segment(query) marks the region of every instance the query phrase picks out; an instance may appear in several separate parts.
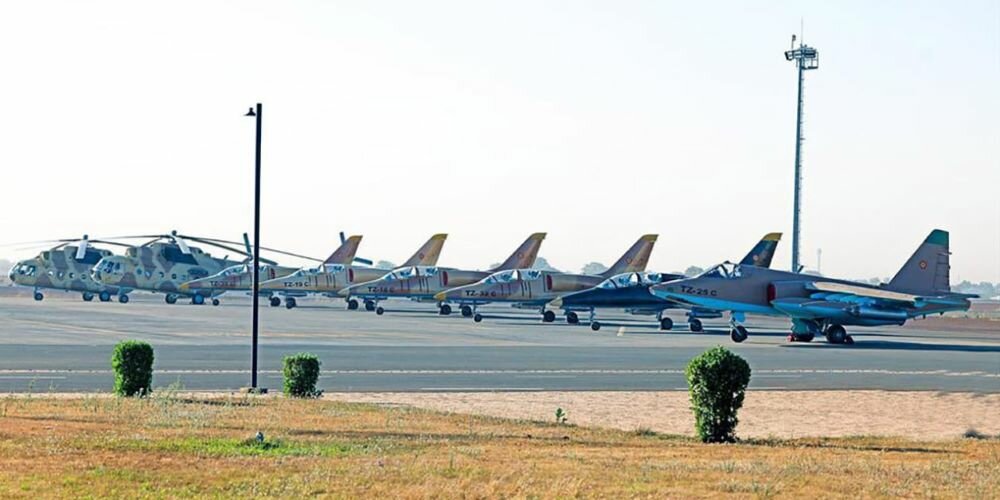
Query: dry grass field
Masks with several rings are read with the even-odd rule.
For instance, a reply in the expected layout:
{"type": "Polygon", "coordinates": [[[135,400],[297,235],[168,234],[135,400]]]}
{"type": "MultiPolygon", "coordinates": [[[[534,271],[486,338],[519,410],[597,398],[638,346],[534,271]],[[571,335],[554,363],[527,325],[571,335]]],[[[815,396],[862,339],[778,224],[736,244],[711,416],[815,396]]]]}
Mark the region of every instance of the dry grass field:
{"type": "Polygon", "coordinates": [[[734,445],[702,445],[688,437],[657,434],[647,430],[626,431],[443,413],[411,408],[317,400],[301,401],[270,397],[184,395],[163,391],[143,401],[99,396],[11,396],[0,399],[0,498],[72,497],[157,497],[278,496],[291,498],[306,495],[342,497],[765,497],[996,497],[1000,489],[1000,439],[969,439],[923,442],[894,438],[861,437],[747,441],[734,445]],[[262,444],[253,438],[259,429],[265,436],[262,444]]]}

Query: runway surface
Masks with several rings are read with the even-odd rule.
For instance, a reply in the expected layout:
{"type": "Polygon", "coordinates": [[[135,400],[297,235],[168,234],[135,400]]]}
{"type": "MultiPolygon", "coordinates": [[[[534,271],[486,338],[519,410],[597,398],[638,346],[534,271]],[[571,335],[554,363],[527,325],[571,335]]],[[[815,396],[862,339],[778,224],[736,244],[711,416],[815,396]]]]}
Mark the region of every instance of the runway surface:
{"type": "MultiPolygon", "coordinates": [[[[952,329],[940,327],[941,322],[919,321],[907,327],[850,329],[857,342],[852,346],[828,345],[819,338],[811,343],[787,343],[788,323],[781,319],[749,318],[750,339],[742,344],[731,343],[725,320],[706,321],[706,333],[689,333],[681,313],[671,315],[678,325],[672,332],[658,332],[653,318],[601,312],[604,328],[594,333],[586,325],[542,324],[537,313],[496,306],[480,308],[487,318],[479,325],[459,315],[438,316],[434,305],[395,301],[385,302],[386,315],[346,310],[341,301],[320,298],[301,300],[298,309],[261,308],[260,386],[281,390],[281,357],[304,350],[318,355],[324,364],[320,387],[328,391],[521,391],[544,390],[666,390],[686,388],[683,371],[688,360],[709,347],[722,344],[748,359],[753,369],[752,387],[759,389],[865,389],[1000,392],[1000,334],[1000,323],[981,320],[952,329]]],[[[134,294],[130,304],[83,302],[75,295],[50,296],[40,303],[25,297],[0,297],[0,391],[108,391],[113,386],[109,363],[112,345],[127,337],[151,342],[156,354],[154,385],[160,387],[175,383],[188,390],[230,390],[249,385],[250,309],[247,297],[225,298],[222,306],[165,305],[161,296],[134,294]]]]}

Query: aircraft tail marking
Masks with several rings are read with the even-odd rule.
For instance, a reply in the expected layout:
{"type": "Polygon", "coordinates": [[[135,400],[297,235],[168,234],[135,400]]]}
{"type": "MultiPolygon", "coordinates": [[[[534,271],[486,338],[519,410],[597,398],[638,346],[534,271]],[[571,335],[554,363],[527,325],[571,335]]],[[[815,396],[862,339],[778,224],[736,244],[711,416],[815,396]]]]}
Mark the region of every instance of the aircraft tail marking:
{"type": "Polygon", "coordinates": [[[740,262],[741,265],[748,265],[760,267],[769,268],[774,254],[782,235],[780,232],[766,234],[751,250],[740,262]]]}
{"type": "Polygon", "coordinates": [[[534,233],[527,238],[505,261],[490,271],[496,271],[531,268],[534,264],[542,242],[546,236],[546,233],[534,233]]]}
{"type": "Polygon", "coordinates": [[[950,271],[949,232],[938,229],[934,229],[887,285],[888,289],[918,294],[932,295],[936,292],[950,292],[950,271]]]}
{"type": "Polygon", "coordinates": [[[352,235],[343,242],[324,262],[324,264],[337,264],[350,265],[354,259],[362,237],[361,235],[352,235]]]}
{"type": "Polygon", "coordinates": [[[435,266],[437,262],[448,234],[435,234],[406,261],[401,266],[435,266]]]}
{"type": "Polygon", "coordinates": [[[658,237],[656,234],[647,234],[639,238],[625,254],[606,271],[601,275],[607,277],[628,272],[640,272],[645,271],[653,247],[658,237]]]}

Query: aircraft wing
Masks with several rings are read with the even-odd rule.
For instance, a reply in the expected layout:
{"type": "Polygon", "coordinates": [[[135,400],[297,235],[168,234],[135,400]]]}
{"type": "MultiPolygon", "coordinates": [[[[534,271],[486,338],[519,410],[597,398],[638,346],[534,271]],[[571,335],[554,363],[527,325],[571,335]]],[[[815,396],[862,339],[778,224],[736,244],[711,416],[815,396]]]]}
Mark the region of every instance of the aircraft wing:
{"type": "Polygon", "coordinates": [[[811,290],[832,293],[838,293],[894,302],[901,302],[909,304],[914,304],[919,301],[924,299],[920,296],[891,291],[847,284],[841,283],[819,281],[806,283],[805,288],[811,290]]]}

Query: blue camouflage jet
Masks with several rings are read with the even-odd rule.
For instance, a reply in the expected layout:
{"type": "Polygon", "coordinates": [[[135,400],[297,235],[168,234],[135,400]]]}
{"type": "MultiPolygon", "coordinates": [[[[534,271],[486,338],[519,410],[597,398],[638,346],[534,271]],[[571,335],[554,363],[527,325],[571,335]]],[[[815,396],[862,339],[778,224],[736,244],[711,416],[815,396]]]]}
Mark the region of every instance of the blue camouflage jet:
{"type": "Polygon", "coordinates": [[[687,307],[699,307],[731,312],[731,339],[738,343],[748,339],[748,332],[743,324],[746,313],[789,317],[793,323],[789,341],[810,342],[816,334],[822,333],[830,344],[853,344],[853,339],[846,331],[845,326],[903,325],[909,319],[950,311],[969,310],[970,300],[977,295],[956,293],[950,291],[949,232],[935,228],[888,284],[874,285],[768,269],[760,267],[726,263],[714,267],[696,277],[653,286],[651,291],[654,295],[687,307]]]}

